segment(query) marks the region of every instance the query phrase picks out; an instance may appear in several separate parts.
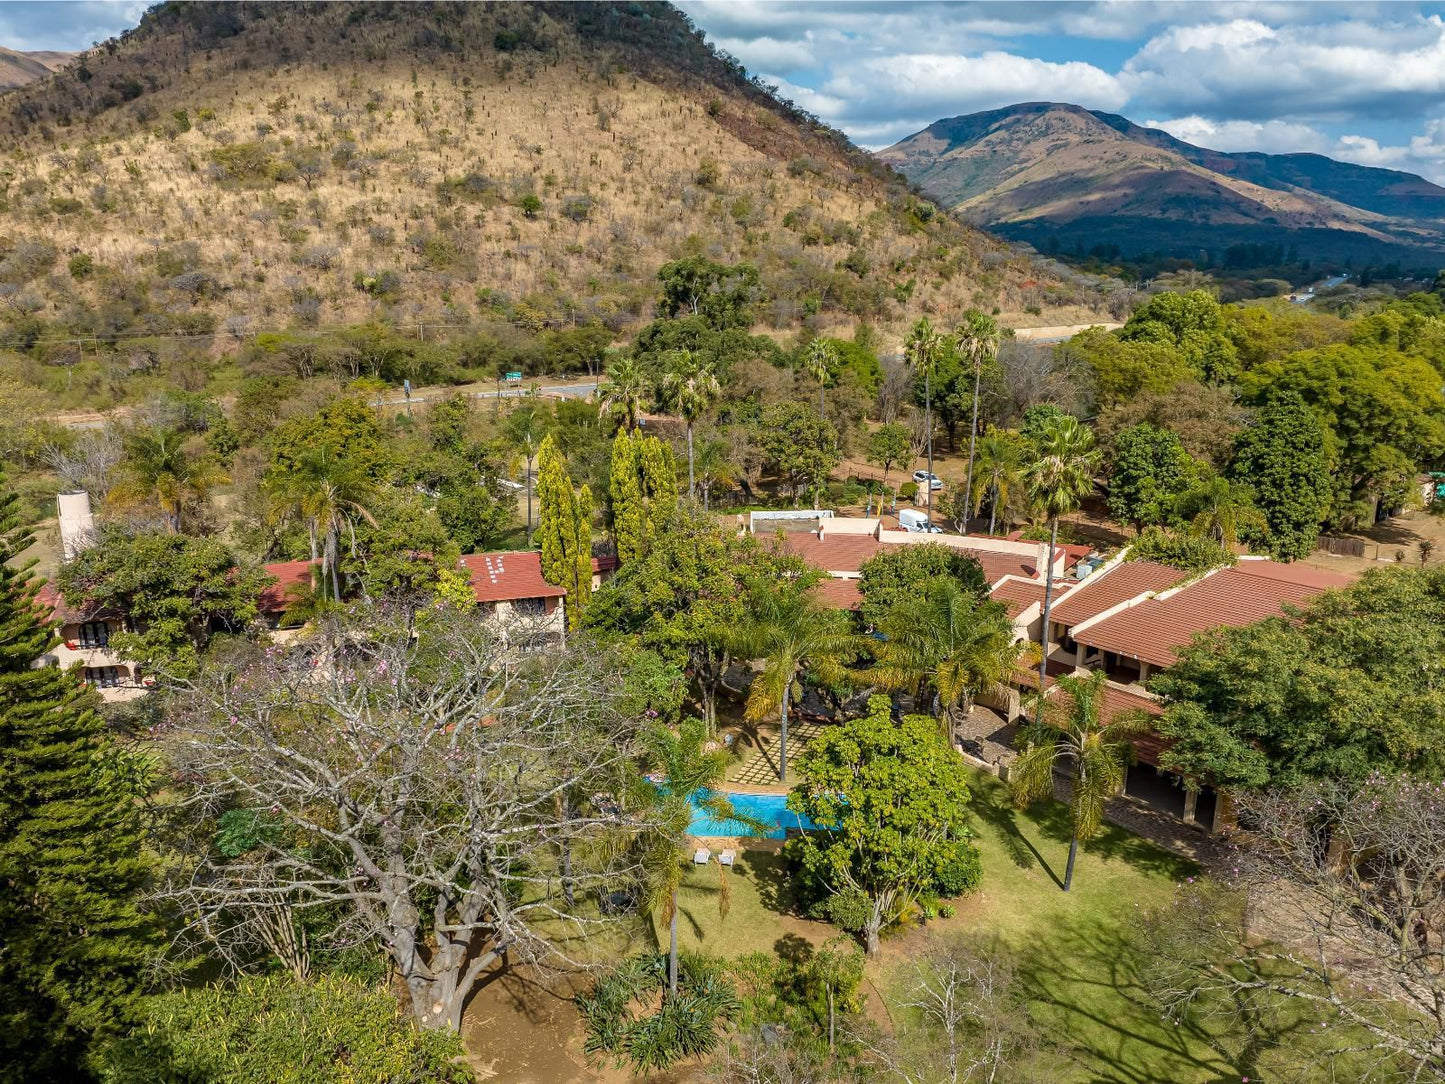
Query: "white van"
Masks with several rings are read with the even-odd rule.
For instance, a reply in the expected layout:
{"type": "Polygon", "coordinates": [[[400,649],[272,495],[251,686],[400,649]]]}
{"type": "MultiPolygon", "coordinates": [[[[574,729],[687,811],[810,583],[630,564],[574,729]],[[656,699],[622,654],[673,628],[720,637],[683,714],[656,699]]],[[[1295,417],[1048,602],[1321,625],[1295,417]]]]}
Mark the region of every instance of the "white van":
{"type": "Polygon", "coordinates": [[[905,508],[898,511],[898,517],[900,528],[913,533],[942,533],[942,529],[931,524],[926,513],[916,509],[905,508]]]}

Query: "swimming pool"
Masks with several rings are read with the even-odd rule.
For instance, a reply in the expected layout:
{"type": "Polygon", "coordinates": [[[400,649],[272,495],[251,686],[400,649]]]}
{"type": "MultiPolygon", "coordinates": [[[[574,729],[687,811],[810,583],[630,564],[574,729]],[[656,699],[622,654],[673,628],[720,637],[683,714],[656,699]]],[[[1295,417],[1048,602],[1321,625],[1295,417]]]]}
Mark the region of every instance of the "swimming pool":
{"type": "Polygon", "coordinates": [[[688,830],[690,834],[697,836],[725,836],[784,839],[788,829],[804,829],[816,827],[811,821],[787,809],[785,795],[767,795],[729,793],[725,795],[737,811],[756,819],[770,828],[763,834],[735,820],[714,820],[694,802],[693,817],[688,830]]]}

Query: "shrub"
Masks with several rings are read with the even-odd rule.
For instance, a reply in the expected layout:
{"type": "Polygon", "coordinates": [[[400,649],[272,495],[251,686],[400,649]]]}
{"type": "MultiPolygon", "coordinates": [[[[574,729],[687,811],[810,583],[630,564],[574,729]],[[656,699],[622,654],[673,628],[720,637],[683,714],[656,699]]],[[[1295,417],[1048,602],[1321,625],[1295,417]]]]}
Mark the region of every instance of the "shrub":
{"type": "Polygon", "coordinates": [[[866,894],[855,888],[845,888],[828,898],[825,909],[828,920],[841,929],[851,933],[857,933],[864,929],[872,913],[872,904],[866,894]]]}
{"type": "Polygon", "coordinates": [[[540,214],[543,205],[541,199],[534,194],[529,193],[521,198],[518,203],[518,207],[522,210],[524,216],[530,219],[535,219],[540,214]]]}
{"type": "Polygon", "coordinates": [[[1192,572],[1204,572],[1213,568],[1236,564],[1237,556],[1208,537],[1182,533],[1170,533],[1158,527],[1152,527],[1145,530],[1129,549],[1129,560],[1152,560],[1192,572]]]}
{"type": "Polygon", "coordinates": [[[948,898],[954,898],[968,894],[976,890],[980,884],[982,871],[979,851],[973,844],[965,842],[958,842],[953,845],[953,853],[943,862],[935,880],[935,887],[939,895],[948,898]]]}
{"type": "Polygon", "coordinates": [[[912,501],[917,494],[919,486],[916,482],[909,480],[902,483],[899,489],[899,493],[900,499],[907,501],[912,501]]]}
{"type": "Polygon", "coordinates": [[[74,256],[68,261],[68,269],[72,278],[77,281],[83,281],[89,278],[94,272],[94,263],[92,257],[87,254],[82,253],[74,256]]]}
{"type": "Polygon", "coordinates": [[[400,291],[402,284],[401,276],[395,270],[385,270],[378,272],[369,271],[365,272],[357,271],[353,279],[354,288],[372,297],[382,299],[395,297],[400,291]]]}
{"type": "Polygon", "coordinates": [[[583,194],[566,197],[562,207],[562,214],[572,221],[580,223],[588,218],[594,206],[594,201],[591,197],[583,194]]]}
{"type": "Polygon", "coordinates": [[[699,164],[695,176],[695,182],[700,187],[711,189],[716,187],[721,182],[721,166],[717,158],[706,157],[699,164]]]}
{"type": "Polygon", "coordinates": [[[72,197],[52,197],[49,202],[51,210],[60,215],[70,215],[78,213],[84,209],[84,203],[79,199],[72,197]]]}

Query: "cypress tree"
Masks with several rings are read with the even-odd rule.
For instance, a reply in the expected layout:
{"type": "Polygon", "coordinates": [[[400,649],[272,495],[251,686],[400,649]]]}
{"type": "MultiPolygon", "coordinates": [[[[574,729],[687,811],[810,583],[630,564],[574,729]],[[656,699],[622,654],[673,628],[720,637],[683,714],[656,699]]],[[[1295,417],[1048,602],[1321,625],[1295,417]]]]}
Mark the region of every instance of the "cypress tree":
{"type": "Polygon", "coordinates": [[[31,667],[55,641],[54,629],[43,620],[29,567],[10,564],[32,541],[20,524],[17,497],[0,482],[0,1081],[86,1080],[103,1044],[138,1019],[145,969],[158,950],[157,930],[137,902],[148,875],[142,826],[136,801],[100,767],[106,740],[94,697],[73,674],[54,667],[31,667]]]}
{"type": "Polygon", "coordinates": [[[541,571],[546,581],[567,591],[566,611],[569,630],[577,628],[591,592],[591,529],[592,501],[590,489],[584,486],[581,501],[574,492],[561,451],[549,433],[539,450],[537,487],[540,509],[537,537],[541,548],[541,571]]]}
{"type": "Polygon", "coordinates": [[[620,428],[615,436],[612,450],[609,489],[613,531],[619,564],[626,564],[643,555],[645,517],[640,469],[638,443],[625,428],[620,428]]]}
{"type": "Polygon", "coordinates": [[[590,487],[584,483],[576,495],[576,513],[575,534],[576,542],[574,583],[568,587],[568,595],[566,607],[569,631],[574,631],[579,627],[583,613],[590,601],[592,586],[591,532],[593,511],[593,501],[590,487]]]}
{"type": "Polygon", "coordinates": [[[657,525],[666,521],[677,506],[677,479],[675,463],[671,446],[654,435],[643,438],[638,456],[642,478],[641,487],[647,510],[645,520],[646,536],[650,537],[655,531],[657,525]]]}

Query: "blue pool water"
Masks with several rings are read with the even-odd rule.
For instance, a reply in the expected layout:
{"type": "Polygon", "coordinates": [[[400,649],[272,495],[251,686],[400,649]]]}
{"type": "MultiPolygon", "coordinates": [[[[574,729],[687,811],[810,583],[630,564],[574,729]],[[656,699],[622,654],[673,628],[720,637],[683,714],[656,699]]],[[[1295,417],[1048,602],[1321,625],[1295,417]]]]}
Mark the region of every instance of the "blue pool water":
{"type": "Polygon", "coordinates": [[[771,826],[764,834],[735,820],[714,820],[694,803],[694,816],[688,830],[690,834],[698,836],[726,836],[783,839],[789,829],[806,829],[816,827],[811,821],[787,809],[785,795],[762,795],[727,793],[727,797],[736,810],[771,826]]]}

